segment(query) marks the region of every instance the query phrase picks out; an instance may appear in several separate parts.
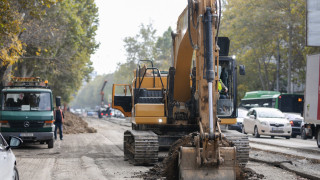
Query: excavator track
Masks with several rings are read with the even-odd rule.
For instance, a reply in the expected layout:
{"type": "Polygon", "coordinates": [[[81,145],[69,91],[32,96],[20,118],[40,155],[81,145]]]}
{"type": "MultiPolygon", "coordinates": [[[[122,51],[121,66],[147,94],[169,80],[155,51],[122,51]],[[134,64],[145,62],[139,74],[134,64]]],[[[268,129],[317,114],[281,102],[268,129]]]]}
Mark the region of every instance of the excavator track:
{"type": "Polygon", "coordinates": [[[124,132],[124,157],[129,160],[129,162],[135,165],[153,165],[157,163],[158,161],[158,156],[159,146],[158,137],[154,132],[150,131],[143,131],[129,130],[124,132]]]}
{"type": "Polygon", "coordinates": [[[250,149],[248,136],[239,132],[231,130],[226,130],[228,131],[223,132],[224,135],[229,142],[232,142],[236,148],[236,157],[239,165],[243,167],[246,165],[249,160],[249,153],[250,149]]]}

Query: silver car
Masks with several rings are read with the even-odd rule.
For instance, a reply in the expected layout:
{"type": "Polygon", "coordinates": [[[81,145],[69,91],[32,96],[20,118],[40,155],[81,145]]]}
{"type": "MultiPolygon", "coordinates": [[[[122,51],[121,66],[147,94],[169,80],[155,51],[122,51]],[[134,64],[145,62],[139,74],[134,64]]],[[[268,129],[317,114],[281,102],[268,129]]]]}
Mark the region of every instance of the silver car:
{"type": "Polygon", "coordinates": [[[13,179],[14,180],[19,180],[19,176],[18,171],[16,167],[16,159],[11,149],[11,147],[19,147],[22,142],[22,140],[21,139],[16,137],[12,137],[10,141],[10,145],[7,144],[7,143],[1,134],[0,132],[0,179],[4,179],[9,180],[13,179]]]}
{"type": "Polygon", "coordinates": [[[290,122],[280,110],[273,108],[264,108],[260,107],[258,108],[251,108],[248,112],[246,117],[244,118],[242,132],[246,134],[247,133],[253,134],[257,139],[261,136],[259,135],[264,135],[271,136],[272,139],[276,136],[286,137],[285,138],[290,140],[292,129],[290,122]]]}

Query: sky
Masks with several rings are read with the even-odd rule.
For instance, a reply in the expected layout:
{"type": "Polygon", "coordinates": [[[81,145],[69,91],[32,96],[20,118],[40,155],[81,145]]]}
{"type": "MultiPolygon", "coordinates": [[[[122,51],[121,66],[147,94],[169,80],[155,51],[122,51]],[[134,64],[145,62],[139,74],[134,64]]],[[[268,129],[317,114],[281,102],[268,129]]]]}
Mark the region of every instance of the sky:
{"type": "Polygon", "coordinates": [[[178,17],[187,5],[187,0],[95,0],[97,6],[99,10],[99,24],[96,37],[96,41],[101,45],[91,57],[91,61],[93,62],[94,71],[96,71],[98,75],[112,73],[117,69],[117,64],[125,62],[126,58],[123,41],[125,37],[134,36],[139,33],[139,27],[142,23],[146,25],[152,22],[154,29],[157,30],[156,36],[160,36],[171,26],[173,30],[175,30],[178,17]]]}

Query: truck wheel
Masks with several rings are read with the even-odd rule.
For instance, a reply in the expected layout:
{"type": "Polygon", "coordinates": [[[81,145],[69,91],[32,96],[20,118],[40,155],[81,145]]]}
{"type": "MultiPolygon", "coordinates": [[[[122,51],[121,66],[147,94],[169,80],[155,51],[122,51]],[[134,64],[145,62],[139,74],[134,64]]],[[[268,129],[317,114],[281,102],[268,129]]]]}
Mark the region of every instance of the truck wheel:
{"type": "Polygon", "coordinates": [[[317,134],[317,144],[320,149],[320,129],[318,129],[317,134]]]}
{"type": "Polygon", "coordinates": [[[48,143],[48,148],[53,148],[54,146],[54,140],[52,139],[53,140],[49,140],[48,143]]]}
{"type": "Polygon", "coordinates": [[[257,126],[256,126],[254,130],[254,136],[255,138],[259,138],[260,136],[260,134],[259,134],[257,126]]]}
{"type": "Polygon", "coordinates": [[[306,140],[307,138],[305,128],[302,128],[301,135],[301,139],[306,140]]]}

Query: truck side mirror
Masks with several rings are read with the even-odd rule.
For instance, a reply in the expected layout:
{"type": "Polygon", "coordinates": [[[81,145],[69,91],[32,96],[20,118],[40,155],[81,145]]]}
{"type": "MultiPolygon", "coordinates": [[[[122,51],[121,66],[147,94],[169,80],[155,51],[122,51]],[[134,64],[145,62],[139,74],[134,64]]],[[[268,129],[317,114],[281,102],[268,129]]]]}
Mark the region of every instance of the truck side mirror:
{"type": "Polygon", "coordinates": [[[245,65],[239,65],[239,74],[241,75],[245,75],[245,65]]]}

